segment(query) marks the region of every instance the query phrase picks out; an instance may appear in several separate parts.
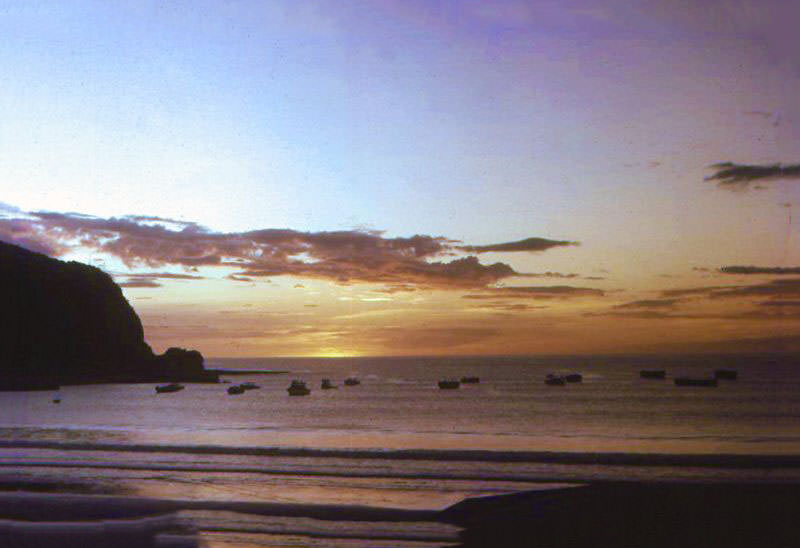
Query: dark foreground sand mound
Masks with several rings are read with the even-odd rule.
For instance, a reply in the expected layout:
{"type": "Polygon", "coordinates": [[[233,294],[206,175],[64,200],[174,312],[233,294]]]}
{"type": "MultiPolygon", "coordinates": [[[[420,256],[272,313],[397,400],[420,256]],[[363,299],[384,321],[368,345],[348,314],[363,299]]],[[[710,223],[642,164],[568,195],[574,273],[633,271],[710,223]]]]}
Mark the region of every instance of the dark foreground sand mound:
{"type": "Polygon", "coordinates": [[[464,548],[489,547],[652,548],[721,548],[800,547],[800,486],[791,485],[639,483],[607,483],[546,492],[526,492],[512,495],[465,500],[445,510],[437,519],[465,527],[462,538],[464,548]]]}

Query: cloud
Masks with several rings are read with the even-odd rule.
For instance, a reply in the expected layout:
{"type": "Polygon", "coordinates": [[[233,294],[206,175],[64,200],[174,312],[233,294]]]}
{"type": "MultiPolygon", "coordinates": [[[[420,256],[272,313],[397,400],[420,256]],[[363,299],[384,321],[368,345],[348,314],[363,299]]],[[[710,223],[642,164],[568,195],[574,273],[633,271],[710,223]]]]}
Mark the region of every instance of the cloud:
{"type": "MultiPolygon", "coordinates": [[[[360,283],[384,284],[394,292],[417,288],[456,289],[483,287],[520,274],[505,263],[482,264],[474,255],[447,261],[442,260],[457,251],[542,251],[554,247],[577,243],[536,238],[485,246],[462,246],[459,242],[439,236],[418,235],[391,238],[376,230],[306,232],[287,229],[264,229],[233,233],[215,232],[192,222],[152,216],[128,216],[116,218],[103,218],[74,213],[42,212],[16,212],[9,209],[10,215],[0,216],[0,238],[54,256],[63,256],[75,248],[115,256],[130,268],[145,266],[152,268],[175,266],[191,270],[200,267],[222,267],[236,270],[227,278],[238,281],[251,281],[255,278],[287,275],[333,281],[341,284],[360,283]]],[[[555,273],[545,273],[540,276],[572,277],[555,273]]],[[[194,279],[185,274],[182,279],[194,279]]]]}
{"type": "Polygon", "coordinates": [[[124,273],[115,275],[120,276],[124,276],[131,280],[143,280],[166,279],[191,280],[204,279],[204,276],[179,273],[163,272],[150,272],[146,273],[132,273],[128,274],[124,273]]]}
{"type": "Polygon", "coordinates": [[[800,278],[772,280],[761,284],[729,286],[714,286],[667,290],[660,291],[660,295],[668,298],[690,296],[703,296],[710,299],[739,298],[746,297],[766,297],[778,299],[800,296],[800,278]]]}
{"type": "Polygon", "coordinates": [[[245,276],[241,276],[234,274],[230,274],[225,278],[233,281],[244,282],[252,282],[255,281],[251,278],[245,276]]]}
{"type": "Polygon", "coordinates": [[[684,288],[663,290],[660,293],[661,296],[666,298],[681,297],[703,295],[707,295],[718,289],[725,289],[727,286],[707,286],[703,287],[684,288]]]}
{"type": "Polygon", "coordinates": [[[751,275],[755,274],[778,275],[795,275],[800,274],[800,267],[770,267],[748,266],[725,266],[720,268],[719,267],[719,272],[726,274],[732,274],[751,275]]]}
{"type": "Polygon", "coordinates": [[[610,317],[653,320],[673,320],[677,319],[688,320],[722,320],[729,321],[756,320],[760,321],[769,320],[789,321],[800,320],[800,308],[789,307],[785,309],[779,308],[772,310],[759,309],[739,310],[734,312],[716,313],[679,313],[670,311],[654,310],[616,310],[597,312],[589,312],[582,314],[586,317],[610,317]]]}
{"type": "Polygon", "coordinates": [[[691,319],[692,317],[680,314],[676,314],[653,310],[626,310],[623,311],[586,312],[582,315],[585,317],[611,317],[635,319],[657,320],[668,319],[691,319]]]}
{"type": "Polygon", "coordinates": [[[520,277],[541,278],[551,278],[570,279],[579,277],[579,275],[575,273],[563,273],[547,271],[548,272],[536,273],[520,273],[516,276],[520,277]]]}
{"type": "Polygon", "coordinates": [[[546,309],[550,306],[542,305],[532,305],[525,303],[510,303],[499,301],[495,302],[487,302],[474,305],[472,308],[493,310],[507,312],[520,312],[539,309],[546,309]]]}
{"type": "Polygon", "coordinates": [[[639,300],[617,305],[613,308],[618,309],[631,309],[654,308],[670,308],[674,307],[676,303],[680,302],[680,300],[676,298],[672,298],[668,299],[661,299],[639,300]]]}
{"type": "Polygon", "coordinates": [[[163,286],[155,280],[166,279],[189,280],[205,279],[203,276],[168,272],[148,272],[146,273],[133,273],[129,274],[123,273],[115,273],[114,277],[123,277],[127,280],[118,283],[119,286],[125,288],[154,288],[163,286]]]}
{"type": "Polygon", "coordinates": [[[596,296],[601,297],[605,295],[605,291],[594,288],[567,286],[512,286],[510,287],[503,287],[487,288],[483,289],[481,293],[469,294],[463,296],[463,298],[477,300],[487,299],[508,298],[551,299],[557,298],[562,299],[576,297],[596,296]]]}
{"type": "Polygon", "coordinates": [[[540,252],[551,248],[563,246],[575,246],[580,245],[579,242],[560,240],[553,240],[542,238],[535,237],[517,241],[479,246],[472,245],[458,246],[460,250],[473,253],[498,252],[540,252]]]}
{"type": "Polygon", "coordinates": [[[712,291],[709,295],[710,298],[754,297],[775,297],[775,298],[800,296],[800,278],[774,280],[761,284],[746,286],[738,286],[719,289],[712,291]]]}
{"type": "Polygon", "coordinates": [[[747,188],[751,183],[768,180],[791,179],[800,179],[800,164],[786,165],[779,164],[763,165],[755,165],[737,164],[730,162],[723,162],[709,166],[716,171],[703,179],[707,181],[715,181],[723,188],[747,188]]]}
{"type": "Polygon", "coordinates": [[[386,293],[391,294],[403,292],[413,292],[419,289],[415,286],[407,284],[397,284],[388,286],[375,291],[382,293],[386,293]]]}
{"type": "Polygon", "coordinates": [[[124,282],[118,283],[119,287],[126,288],[157,288],[163,285],[153,280],[143,279],[135,279],[124,282]]]}

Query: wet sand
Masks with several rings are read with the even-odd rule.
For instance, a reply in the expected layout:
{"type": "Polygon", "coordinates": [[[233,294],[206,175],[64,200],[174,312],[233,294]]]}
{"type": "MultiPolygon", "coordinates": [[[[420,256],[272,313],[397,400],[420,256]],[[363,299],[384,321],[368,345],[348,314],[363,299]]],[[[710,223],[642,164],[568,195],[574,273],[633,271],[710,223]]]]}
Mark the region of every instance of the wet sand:
{"type": "MultiPolygon", "coordinates": [[[[464,548],[491,547],[649,548],[676,547],[775,548],[800,546],[800,528],[797,513],[800,508],[800,486],[781,484],[732,484],[607,482],[548,491],[537,491],[468,499],[441,511],[415,511],[361,506],[161,500],[136,497],[60,493],[0,492],[0,546],[38,547],[91,546],[137,547],[198,545],[191,526],[176,517],[179,512],[198,510],[225,511],[251,515],[288,516],[343,522],[395,521],[440,522],[462,527],[457,543],[464,548]]],[[[454,542],[441,538],[442,545],[453,546],[454,542]]]]}

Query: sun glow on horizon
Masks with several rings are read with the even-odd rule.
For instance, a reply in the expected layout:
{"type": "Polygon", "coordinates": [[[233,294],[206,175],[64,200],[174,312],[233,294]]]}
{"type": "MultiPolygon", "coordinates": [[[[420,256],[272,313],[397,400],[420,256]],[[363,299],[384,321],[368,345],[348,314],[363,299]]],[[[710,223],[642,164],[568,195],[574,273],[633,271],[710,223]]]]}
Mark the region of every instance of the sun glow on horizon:
{"type": "Polygon", "coordinates": [[[334,348],[324,348],[312,353],[306,357],[321,358],[355,358],[364,356],[365,354],[357,351],[334,348]]]}

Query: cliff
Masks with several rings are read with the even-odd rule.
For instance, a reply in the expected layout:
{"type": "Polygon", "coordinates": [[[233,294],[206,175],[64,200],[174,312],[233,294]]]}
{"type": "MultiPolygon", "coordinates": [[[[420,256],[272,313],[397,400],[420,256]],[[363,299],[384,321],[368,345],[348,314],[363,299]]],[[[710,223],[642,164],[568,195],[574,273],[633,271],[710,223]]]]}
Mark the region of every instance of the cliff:
{"type": "Polygon", "coordinates": [[[204,369],[200,352],[172,349],[157,357],[144,340],[142,324],[134,311],[110,276],[97,268],[77,262],[64,262],[0,241],[0,366],[0,389],[44,388],[48,385],[112,382],[217,382],[217,375],[204,369]]]}

